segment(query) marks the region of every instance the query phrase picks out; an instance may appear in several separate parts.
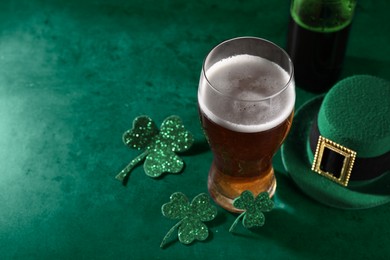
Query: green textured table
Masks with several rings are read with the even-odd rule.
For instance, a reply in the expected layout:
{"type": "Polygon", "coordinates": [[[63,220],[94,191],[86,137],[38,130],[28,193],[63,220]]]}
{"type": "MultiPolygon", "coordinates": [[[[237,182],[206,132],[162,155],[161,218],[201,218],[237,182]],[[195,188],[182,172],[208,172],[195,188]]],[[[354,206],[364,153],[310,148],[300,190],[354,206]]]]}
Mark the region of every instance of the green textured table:
{"type": "MultiPolygon", "coordinates": [[[[1,0],[0,5],[0,259],[264,259],[384,259],[390,256],[390,204],[368,210],[346,211],[326,207],[305,196],[292,182],[282,166],[279,152],[275,157],[278,185],[275,197],[276,209],[266,214],[266,224],[262,228],[247,230],[238,225],[234,235],[227,231],[237,216],[218,208],[218,217],[208,224],[211,234],[207,240],[187,245],[179,244],[174,233],[165,249],[159,249],[160,242],[166,233],[176,222],[162,216],[161,207],[173,192],[182,191],[190,198],[207,190],[206,184],[208,170],[212,156],[203,137],[198,120],[196,94],[202,61],[212,46],[228,38],[247,35],[265,38],[285,47],[289,5],[288,1],[204,1],[130,1],[74,0],[52,1],[37,0],[11,1],[1,0]],[[134,118],[143,114],[150,115],[159,126],[164,118],[173,114],[179,115],[197,140],[193,149],[182,156],[187,166],[181,174],[169,174],[157,179],[148,178],[140,166],[131,173],[128,185],[124,187],[113,177],[140,152],[124,147],[121,138],[122,133],[130,127],[134,118]]],[[[351,34],[343,76],[359,73],[368,73],[390,79],[390,26],[388,22],[389,1],[377,1],[359,1],[351,34]]],[[[313,95],[297,89],[297,108],[313,95]]]]}

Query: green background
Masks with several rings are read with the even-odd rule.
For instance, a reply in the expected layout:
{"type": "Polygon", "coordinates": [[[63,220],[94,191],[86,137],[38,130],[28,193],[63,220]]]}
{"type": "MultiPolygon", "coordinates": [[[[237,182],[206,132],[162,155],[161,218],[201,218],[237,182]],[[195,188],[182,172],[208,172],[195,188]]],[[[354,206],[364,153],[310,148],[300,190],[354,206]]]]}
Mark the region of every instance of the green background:
{"type": "MultiPolygon", "coordinates": [[[[161,205],[169,201],[170,194],[180,190],[190,198],[207,191],[206,182],[212,156],[203,137],[197,114],[197,87],[202,61],[212,47],[225,39],[247,35],[265,38],[285,47],[289,12],[289,0],[261,1],[218,1],[214,0],[182,1],[155,1],[149,0],[127,1],[77,0],[48,1],[38,0],[12,1],[1,0],[0,5],[0,259],[297,259],[384,259],[390,255],[390,204],[368,210],[346,211],[327,207],[307,197],[294,185],[285,171],[278,152],[274,161],[278,182],[274,210],[266,214],[266,224],[262,228],[247,230],[238,225],[235,234],[228,233],[228,229],[237,216],[218,208],[218,218],[208,223],[210,234],[206,241],[185,245],[176,241],[176,231],[165,249],[160,249],[160,243],[166,232],[177,222],[161,216],[161,205]],[[141,152],[125,147],[121,139],[122,133],[131,127],[134,117],[143,114],[149,115],[159,126],[165,117],[174,114],[179,115],[197,140],[193,148],[181,156],[186,164],[185,170],[179,175],[167,174],[157,179],[147,177],[140,166],[131,173],[128,185],[124,187],[114,177],[128,162],[141,152]]],[[[366,73],[390,79],[390,24],[388,20],[389,1],[359,1],[351,32],[343,76],[366,73]]],[[[297,107],[314,95],[297,89],[297,107]]]]}

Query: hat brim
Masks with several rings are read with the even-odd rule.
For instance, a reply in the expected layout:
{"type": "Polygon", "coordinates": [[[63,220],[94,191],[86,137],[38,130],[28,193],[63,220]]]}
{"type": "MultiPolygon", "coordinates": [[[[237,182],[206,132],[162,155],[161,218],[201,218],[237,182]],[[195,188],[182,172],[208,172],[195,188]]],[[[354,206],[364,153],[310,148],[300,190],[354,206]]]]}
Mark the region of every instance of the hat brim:
{"type": "Polygon", "coordinates": [[[310,197],[326,205],[343,209],[361,209],[375,207],[390,202],[390,173],[387,172],[374,180],[356,183],[358,182],[351,183],[346,187],[340,185],[331,180],[312,171],[310,157],[307,153],[307,142],[312,123],[320,108],[324,95],[314,98],[310,100],[303,105],[296,112],[291,130],[281,149],[282,161],[286,170],[292,179],[300,189],[310,197]]]}

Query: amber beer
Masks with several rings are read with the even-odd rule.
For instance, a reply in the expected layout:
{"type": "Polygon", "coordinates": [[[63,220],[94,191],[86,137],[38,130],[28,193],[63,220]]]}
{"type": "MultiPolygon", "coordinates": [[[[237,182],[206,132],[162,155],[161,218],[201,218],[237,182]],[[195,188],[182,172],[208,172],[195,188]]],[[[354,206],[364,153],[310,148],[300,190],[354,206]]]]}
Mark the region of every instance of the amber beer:
{"type": "Polygon", "coordinates": [[[293,109],[295,101],[295,93],[291,62],[286,53],[275,45],[262,39],[247,37],[234,39],[219,45],[209,54],[205,61],[200,80],[198,95],[199,112],[202,126],[211,148],[214,158],[209,172],[208,187],[210,194],[219,205],[231,211],[239,211],[232,206],[232,201],[245,190],[250,190],[255,195],[267,190],[272,197],[276,188],[276,181],[272,165],[272,158],[284,140],[289,131],[293,116],[293,109]],[[261,55],[263,49],[279,52],[277,59],[272,62],[272,55],[261,55]],[[249,43],[251,54],[246,54],[245,47],[249,43]],[[239,48],[240,51],[232,53],[229,49],[239,48]],[[213,57],[213,51],[217,51],[219,59],[213,57]],[[224,48],[228,48],[226,58],[223,54],[224,48]],[[241,42],[232,45],[230,41],[241,42]],[[284,56],[286,60],[277,60],[284,56]],[[259,54],[252,49],[259,49],[259,54]]]}

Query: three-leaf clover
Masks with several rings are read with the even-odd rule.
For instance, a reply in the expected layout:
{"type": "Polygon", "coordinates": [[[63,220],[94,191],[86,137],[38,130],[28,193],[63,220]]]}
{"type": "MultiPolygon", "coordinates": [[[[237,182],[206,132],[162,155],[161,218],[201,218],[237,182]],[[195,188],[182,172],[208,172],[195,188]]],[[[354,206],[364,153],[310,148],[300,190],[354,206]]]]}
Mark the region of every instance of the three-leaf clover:
{"type": "Polygon", "coordinates": [[[267,212],[272,210],[274,206],[274,202],[270,198],[268,192],[261,192],[255,199],[251,191],[245,189],[240,196],[236,198],[233,202],[233,206],[238,209],[244,210],[236,219],[230,228],[228,232],[232,232],[239,220],[243,217],[242,223],[245,228],[258,227],[263,226],[265,222],[265,217],[263,212],[267,212]]]}
{"type": "Polygon", "coordinates": [[[164,216],[171,219],[181,220],[171,228],[166,235],[161,243],[160,247],[164,246],[167,240],[176,228],[178,228],[178,237],[180,242],[184,244],[189,244],[196,239],[202,241],[206,239],[209,233],[207,226],[202,222],[211,221],[217,216],[217,208],[211,204],[208,195],[204,193],[197,195],[190,204],[187,197],[182,192],[175,192],[170,197],[170,202],[163,205],[161,209],[164,216]]]}
{"type": "Polygon", "coordinates": [[[143,153],[138,156],[129,163],[116,177],[120,181],[125,184],[131,171],[134,167],[145,159],[144,166],[144,170],[147,175],[155,178],[166,172],[171,173],[179,173],[182,169],[184,164],[181,158],[174,153],[179,152],[183,152],[189,149],[193,143],[194,140],[192,134],[185,129],[181,119],[177,116],[170,116],[164,120],[159,131],[152,119],[147,116],[140,116],[134,119],[132,128],[123,134],[123,141],[128,147],[139,150],[144,150],[143,153]]]}

